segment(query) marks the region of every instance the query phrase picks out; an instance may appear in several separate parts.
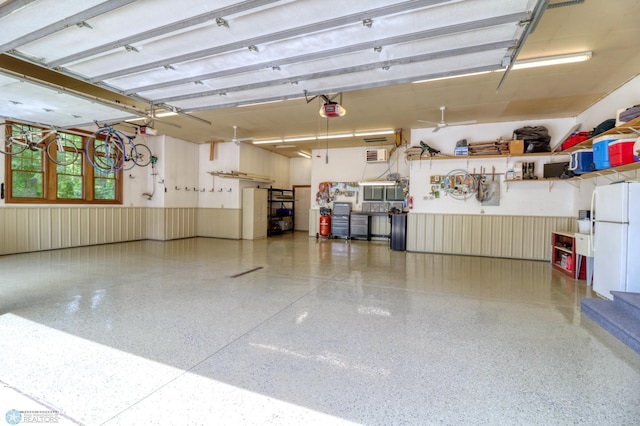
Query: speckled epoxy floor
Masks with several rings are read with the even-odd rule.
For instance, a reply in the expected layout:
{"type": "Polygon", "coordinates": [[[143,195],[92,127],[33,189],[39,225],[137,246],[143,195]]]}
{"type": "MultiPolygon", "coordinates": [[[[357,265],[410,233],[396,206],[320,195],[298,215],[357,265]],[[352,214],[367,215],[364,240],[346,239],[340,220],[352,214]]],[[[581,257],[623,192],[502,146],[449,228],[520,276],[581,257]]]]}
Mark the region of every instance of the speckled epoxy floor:
{"type": "Polygon", "coordinates": [[[0,399],[0,412],[34,409],[27,402],[63,413],[59,424],[117,425],[268,424],[559,424],[628,425],[640,423],[640,356],[580,314],[579,299],[590,295],[590,288],[550,270],[549,263],[390,251],[384,242],[317,240],[300,233],[253,242],[197,238],[165,242],[143,241],[0,257],[0,386],[23,397],[9,407],[9,398],[0,399]],[[233,279],[235,274],[259,267],[263,268],[233,279]]]}

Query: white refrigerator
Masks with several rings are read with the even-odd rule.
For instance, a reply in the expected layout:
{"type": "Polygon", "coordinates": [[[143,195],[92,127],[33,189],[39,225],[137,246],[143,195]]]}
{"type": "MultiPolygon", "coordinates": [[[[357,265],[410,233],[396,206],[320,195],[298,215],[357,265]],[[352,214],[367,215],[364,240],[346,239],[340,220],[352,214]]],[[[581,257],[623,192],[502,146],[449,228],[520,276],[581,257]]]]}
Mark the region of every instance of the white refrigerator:
{"type": "Polygon", "coordinates": [[[593,290],[599,295],[609,299],[614,299],[609,291],[640,292],[640,182],[622,182],[607,185],[596,187],[592,196],[591,217],[594,224],[592,228],[592,235],[594,263],[593,290]]]}

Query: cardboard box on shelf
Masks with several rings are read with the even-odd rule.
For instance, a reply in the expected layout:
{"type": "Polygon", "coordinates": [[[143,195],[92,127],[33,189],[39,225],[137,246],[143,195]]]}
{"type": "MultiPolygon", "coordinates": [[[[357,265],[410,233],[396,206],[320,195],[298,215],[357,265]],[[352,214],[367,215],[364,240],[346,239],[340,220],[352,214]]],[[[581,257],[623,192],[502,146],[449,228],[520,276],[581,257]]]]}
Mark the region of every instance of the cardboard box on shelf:
{"type": "Polygon", "coordinates": [[[524,140],[514,140],[516,139],[509,141],[509,151],[511,155],[519,154],[523,154],[524,152],[524,140]]]}

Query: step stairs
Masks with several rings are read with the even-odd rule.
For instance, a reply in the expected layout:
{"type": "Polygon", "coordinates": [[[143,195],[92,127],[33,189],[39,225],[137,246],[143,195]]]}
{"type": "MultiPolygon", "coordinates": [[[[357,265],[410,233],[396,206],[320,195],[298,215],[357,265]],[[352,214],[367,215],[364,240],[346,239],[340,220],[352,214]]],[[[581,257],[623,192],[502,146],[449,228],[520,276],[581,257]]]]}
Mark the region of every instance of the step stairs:
{"type": "Polygon", "coordinates": [[[585,298],[581,299],[581,311],[588,317],[635,351],[640,355],[640,293],[631,293],[627,292],[611,291],[614,300],[608,300],[592,298],[591,299],[585,298]]]}

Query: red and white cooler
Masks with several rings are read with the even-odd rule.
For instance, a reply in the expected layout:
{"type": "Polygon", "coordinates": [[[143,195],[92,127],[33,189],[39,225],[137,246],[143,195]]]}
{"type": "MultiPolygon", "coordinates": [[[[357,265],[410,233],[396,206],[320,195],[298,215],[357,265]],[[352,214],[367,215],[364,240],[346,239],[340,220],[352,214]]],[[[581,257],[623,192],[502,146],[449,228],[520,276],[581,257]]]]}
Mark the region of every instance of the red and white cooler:
{"type": "Polygon", "coordinates": [[[615,167],[635,162],[634,161],[634,145],[636,142],[636,138],[626,138],[624,139],[620,139],[616,141],[611,142],[608,147],[609,160],[611,167],[615,167]]]}

